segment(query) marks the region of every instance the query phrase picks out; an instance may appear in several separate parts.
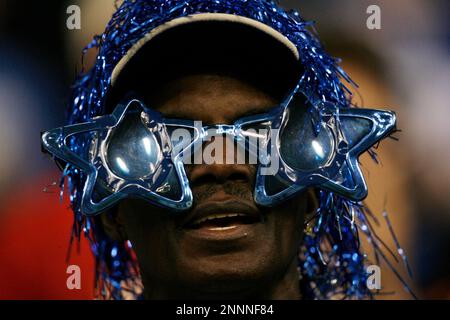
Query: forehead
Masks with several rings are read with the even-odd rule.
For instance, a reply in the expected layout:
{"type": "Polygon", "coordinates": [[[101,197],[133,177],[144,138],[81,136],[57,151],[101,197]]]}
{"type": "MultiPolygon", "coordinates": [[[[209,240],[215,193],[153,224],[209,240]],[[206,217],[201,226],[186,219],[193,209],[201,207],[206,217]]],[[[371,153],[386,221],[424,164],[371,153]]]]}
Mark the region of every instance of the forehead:
{"type": "Polygon", "coordinates": [[[223,74],[211,73],[205,73],[203,74],[197,74],[181,76],[166,82],[161,83],[156,87],[149,84],[148,88],[143,88],[140,94],[146,105],[163,113],[166,117],[173,118],[183,118],[196,120],[200,120],[206,123],[230,123],[239,118],[246,115],[264,113],[281,102],[272,94],[268,92],[262,87],[238,77],[223,74]]]}

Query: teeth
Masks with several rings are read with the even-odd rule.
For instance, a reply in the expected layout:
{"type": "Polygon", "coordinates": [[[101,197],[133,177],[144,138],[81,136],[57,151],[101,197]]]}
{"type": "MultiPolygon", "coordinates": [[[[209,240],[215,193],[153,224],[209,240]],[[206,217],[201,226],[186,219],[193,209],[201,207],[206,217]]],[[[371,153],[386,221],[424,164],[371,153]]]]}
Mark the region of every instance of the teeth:
{"type": "Polygon", "coordinates": [[[237,227],[235,226],[231,226],[227,227],[220,227],[208,228],[209,230],[214,231],[223,231],[227,230],[234,229],[237,227]]]}
{"type": "MultiPolygon", "coordinates": [[[[197,225],[206,221],[211,220],[230,217],[246,216],[243,214],[234,213],[232,214],[216,214],[212,215],[202,218],[198,219],[193,222],[194,225],[197,225]]],[[[222,228],[216,228],[219,229],[224,229],[222,228]]]]}

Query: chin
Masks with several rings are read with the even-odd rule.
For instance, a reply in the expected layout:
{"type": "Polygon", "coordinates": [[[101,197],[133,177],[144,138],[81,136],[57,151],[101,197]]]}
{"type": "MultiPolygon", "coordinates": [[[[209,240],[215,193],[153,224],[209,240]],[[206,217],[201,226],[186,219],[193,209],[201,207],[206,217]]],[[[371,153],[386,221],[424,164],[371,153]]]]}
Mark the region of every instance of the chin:
{"type": "Polygon", "coordinates": [[[285,269],[284,267],[275,263],[266,257],[254,256],[254,252],[241,252],[237,253],[219,254],[218,255],[196,259],[187,264],[188,260],[182,267],[183,272],[181,281],[185,283],[187,287],[195,288],[200,291],[207,293],[224,294],[250,294],[255,291],[267,281],[273,279],[274,275],[285,269]]]}

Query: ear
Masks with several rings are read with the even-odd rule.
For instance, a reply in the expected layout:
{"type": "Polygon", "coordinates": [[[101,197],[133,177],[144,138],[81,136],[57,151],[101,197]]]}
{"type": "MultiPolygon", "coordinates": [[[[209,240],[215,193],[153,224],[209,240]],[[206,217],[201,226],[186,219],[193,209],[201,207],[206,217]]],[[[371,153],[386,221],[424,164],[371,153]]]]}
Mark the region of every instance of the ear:
{"type": "Polygon", "coordinates": [[[129,239],[126,233],[121,215],[119,214],[119,210],[118,206],[108,211],[103,213],[102,213],[100,217],[103,228],[105,232],[112,240],[119,241],[125,241],[129,239]]]}

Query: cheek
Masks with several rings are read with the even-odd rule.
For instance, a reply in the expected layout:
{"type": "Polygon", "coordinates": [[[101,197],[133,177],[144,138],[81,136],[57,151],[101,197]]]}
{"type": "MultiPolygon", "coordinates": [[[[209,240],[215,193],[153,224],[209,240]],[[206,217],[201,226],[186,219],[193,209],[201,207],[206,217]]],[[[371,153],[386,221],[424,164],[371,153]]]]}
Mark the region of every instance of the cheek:
{"type": "Polygon", "coordinates": [[[306,209],[307,208],[306,201],[304,196],[300,196],[287,202],[273,210],[274,219],[275,221],[279,246],[283,251],[283,255],[288,256],[288,255],[297,254],[303,234],[304,225],[306,209]]]}
{"type": "Polygon", "coordinates": [[[167,270],[170,259],[167,248],[169,241],[166,219],[164,219],[164,214],[161,209],[142,205],[139,201],[130,201],[122,204],[119,213],[122,219],[125,231],[137,255],[140,267],[143,272],[148,273],[150,270],[158,274],[162,274],[164,270],[167,270]]]}

